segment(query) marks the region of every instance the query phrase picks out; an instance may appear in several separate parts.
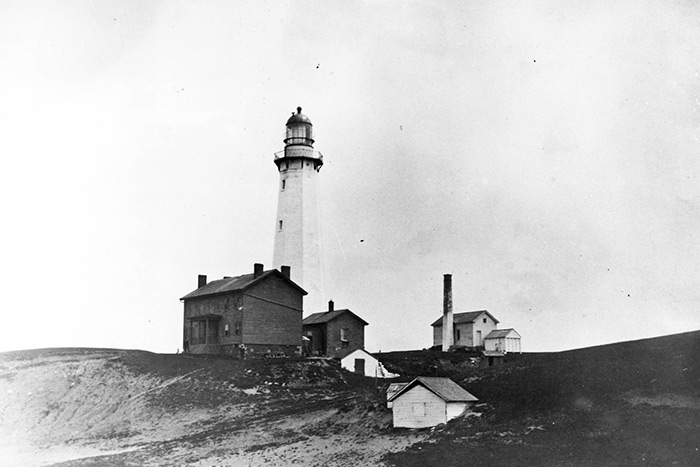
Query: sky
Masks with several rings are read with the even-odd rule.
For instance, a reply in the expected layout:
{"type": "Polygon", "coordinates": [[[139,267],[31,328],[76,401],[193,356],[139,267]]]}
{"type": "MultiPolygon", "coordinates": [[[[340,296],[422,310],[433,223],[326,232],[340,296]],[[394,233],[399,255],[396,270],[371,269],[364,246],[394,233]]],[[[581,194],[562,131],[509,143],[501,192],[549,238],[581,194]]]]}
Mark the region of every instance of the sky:
{"type": "Polygon", "coordinates": [[[298,105],[313,122],[316,145],[326,162],[319,174],[327,298],[367,320],[366,347],[371,352],[431,347],[433,322],[442,315],[443,274],[452,274],[454,312],[484,309],[521,334],[523,351],[557,351],[700,329],[700,9],[694,1],[361,1],[0,1],[0,199],[4,223],[2,243],[3,336],[0,351],[45,347],[115,347],[175,353],[182,343],[182,297],[196,288],[198,273],[213,279],[250,273],[255,262],[271,265],[279,176],[272,155],[283,148],[284,123],[298,105]]]}

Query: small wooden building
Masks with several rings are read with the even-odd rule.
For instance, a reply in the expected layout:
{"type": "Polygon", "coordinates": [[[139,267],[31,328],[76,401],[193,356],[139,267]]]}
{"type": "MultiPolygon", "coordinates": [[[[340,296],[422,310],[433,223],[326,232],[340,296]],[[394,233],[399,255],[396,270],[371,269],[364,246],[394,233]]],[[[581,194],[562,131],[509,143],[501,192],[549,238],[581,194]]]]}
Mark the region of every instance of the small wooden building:
{"type": "Polygon", "coordinates": [[[399,389],[388,399],[388,403],[392,404],[393,424],[394,428],[419,428],[432,427],[450,420],[460,415],[477,401],[477,398],[448,378],[430,377],[418,377],[399,389]]]}
{"type": "Polygon", "coordinates": [[[368,323],[348,309],[335,310],[333,301],[329,301],[328,311],[312,314],[303,320],[303,336],[309,339],[308,345],[311,356],[326,356],[336,358],[341,358],[347,355],[351,351],[364,348],[364,328],[368,323]]]}
{"type": "Polygon", "coordinates": [[[293,355],[301,352],[301,338],[304,290],[290,279],[290,268],[284,265],[279,272],[275,269],[265,271],[262,264],[255,264],[253,273],[207,282],[206,276],[199,275],[197,289],[181,298],[184,303],[183,336],[184,350],[194,353],[260,356],[270,353],[293,355]]]}
{"type": "Polygon", "coordinates": [[[349,371],[369,377],[380,378],[392,378],[400,376],[386,370],[380,361],[363,349],[356,349],[341,358],[341,367],[349,371]]]}
{"type": "Polygon", "coordinates": [[[521,353],[521,337],[513,328],[506,329],[492,330],[484,339],[484,344],[485,350],[506,353],[521,353]]]}

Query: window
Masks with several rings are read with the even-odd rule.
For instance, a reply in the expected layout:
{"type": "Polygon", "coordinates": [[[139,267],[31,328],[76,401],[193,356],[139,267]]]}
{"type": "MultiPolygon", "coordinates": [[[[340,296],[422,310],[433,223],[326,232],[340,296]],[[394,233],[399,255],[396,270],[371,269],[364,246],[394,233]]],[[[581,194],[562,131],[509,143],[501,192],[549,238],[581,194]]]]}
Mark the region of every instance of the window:
{"type": "Polygon", "coordinates": [[[225,336],[229,336],[230,335],[229,324],[225,324],[224,327],[224,334],[225,336]]]}
{"type": "Polygon", "coordinates": [[[236,321],[234,325],[234,331],[235,335],[240,335],[241,333],[241,323],[240,321],[236,321]]]}
{"type": "Polygon", "coordinates": [[[279,220],[279,231],[282,231],[283,229],[283,221],[281,220],[279,220]]]}
{"type": "Polygon", "coordinates": [[[340,330],[340,340],[343,342],[348,342],[348,330],[349,329],[343,328],[341,329],[340,330]]]}
{"type": "Polygon", "coordinates": [[[281,189],[284,190],[285,190],[286,186],[286,180],[282,180],[281,183],[281,189]]]}
{"type": "Polygon", "coordinates": [[[456,330],[456,340],[459,341],[460,341],[461,337],[460,330],[458,330],[460,329],[456,330]]]}
{"type": "Polygon", "coordinates": [[[412,408],[413,414],[420,417],[424,417],[425,415],[425,403],[421,402],[415,402],[413,403],[412,404],[412,408]]]}
{"type": "Polygon", "coordinates": [[[487,318],[483,318],[483,323],[487,323],[487,318]]]}

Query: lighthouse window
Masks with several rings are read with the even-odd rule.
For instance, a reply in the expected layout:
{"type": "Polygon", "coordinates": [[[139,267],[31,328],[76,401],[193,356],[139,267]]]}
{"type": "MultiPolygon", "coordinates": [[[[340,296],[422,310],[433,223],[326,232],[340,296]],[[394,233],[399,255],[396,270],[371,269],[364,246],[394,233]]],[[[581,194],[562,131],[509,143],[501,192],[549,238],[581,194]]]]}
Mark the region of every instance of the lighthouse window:
{"type": "Polygon", "coordinates": [[[281,220],[279,220],[279,230],[282,231],[283,227],[283,221],[281,220]]]}
{"type": "Polygon", "coordinates": [[[281,189],[284,190],[286,186],[286,180],[282,180],[281,185],[281,189]]]}

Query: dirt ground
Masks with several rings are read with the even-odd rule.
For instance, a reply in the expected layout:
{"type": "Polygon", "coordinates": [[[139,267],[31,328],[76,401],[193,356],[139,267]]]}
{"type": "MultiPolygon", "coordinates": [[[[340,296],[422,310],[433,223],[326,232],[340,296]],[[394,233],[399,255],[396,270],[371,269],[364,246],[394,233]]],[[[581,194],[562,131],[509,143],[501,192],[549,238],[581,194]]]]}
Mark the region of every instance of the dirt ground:
{"type": "Polygon", "coordinates": [[[204,467],[240,465],[292,465],[359,466],[381,465],[380,458],[388,452],[402,449],[426,438],[429,432],[396,432],[391,429],[391,414],[384,406],[382,390],[378,382],[345,374],[335,365],[324,361],[241,362],[236,360],[203,358],[181,355],[164,356],[135,351],[66,349],[4,354],[0,358],[0,415],[0,466],[174,465],[192,465],[204,467]]]}

